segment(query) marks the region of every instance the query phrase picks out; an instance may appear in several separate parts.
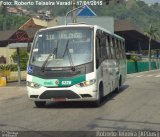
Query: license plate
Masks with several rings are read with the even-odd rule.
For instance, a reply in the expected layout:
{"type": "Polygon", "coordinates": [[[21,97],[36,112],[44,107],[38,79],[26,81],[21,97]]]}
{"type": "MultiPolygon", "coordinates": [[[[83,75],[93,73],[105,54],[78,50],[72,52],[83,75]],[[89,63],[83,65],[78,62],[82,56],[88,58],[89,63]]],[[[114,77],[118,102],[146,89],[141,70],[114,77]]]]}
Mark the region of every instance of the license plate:
{"type": "Polygon", "coordinates": [[[52,98],[51,101],[56,102],[65,102],[66,100],[66,98],[52,98]]]}

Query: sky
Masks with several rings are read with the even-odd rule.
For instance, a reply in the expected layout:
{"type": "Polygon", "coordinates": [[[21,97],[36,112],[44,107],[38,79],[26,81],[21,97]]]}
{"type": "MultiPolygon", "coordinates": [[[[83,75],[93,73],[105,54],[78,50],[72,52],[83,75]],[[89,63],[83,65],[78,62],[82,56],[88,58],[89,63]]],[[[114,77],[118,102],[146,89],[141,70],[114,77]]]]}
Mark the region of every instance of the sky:
{"type": "Polygon", "coordinates": [[[142,0],[145,1],[147,3],[152,3],[159,2],[160,4],[160,0],[142,0]]]}

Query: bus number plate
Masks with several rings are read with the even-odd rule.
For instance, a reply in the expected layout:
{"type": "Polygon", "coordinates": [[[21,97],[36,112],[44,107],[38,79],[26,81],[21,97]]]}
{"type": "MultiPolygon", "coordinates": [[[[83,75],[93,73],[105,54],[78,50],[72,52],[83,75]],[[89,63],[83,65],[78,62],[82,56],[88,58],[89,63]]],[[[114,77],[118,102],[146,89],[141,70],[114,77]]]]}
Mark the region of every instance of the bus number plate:
{"type": "Polygon", "coordinates": [[[56,102],[65,102],[66,100],[66,98],[51,98],[51,101],[56,102]]]}

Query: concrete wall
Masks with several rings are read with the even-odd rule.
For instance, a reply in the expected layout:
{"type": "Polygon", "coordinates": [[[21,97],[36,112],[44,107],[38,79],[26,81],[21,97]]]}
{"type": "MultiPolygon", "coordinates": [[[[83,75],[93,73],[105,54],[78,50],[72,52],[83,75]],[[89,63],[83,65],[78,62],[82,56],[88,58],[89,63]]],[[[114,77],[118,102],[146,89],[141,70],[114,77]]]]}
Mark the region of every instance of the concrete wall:
{"type": "Polygon", "coordinates": [[[10,58],[14,51],[17,51],[14,49],[8,49],[7,47],[5,48],[0,48],[0,56],[4,56],[6,59],[6,63],[9,64],[13,63],[11,59],[12,58],[10,58]]]}
{"type": "MultiPolygon", "coordinates": [[[[114,33],[114,19],[113,17],[103,16],[97,16],[93,17],[77,17],[77,22],[89,24],[87,25],[97,25],[102,27],[108,30],[112,33],[114,33]]],[[[58,25],[64,25],[65,23],[65,17],[57,17],[58,23],[58,25]]],[[[67,22],[70,23],[72,22],[71,18],[69,15],[67,18],[67,22]]]]}
{"type": "MultiPolygon", "coordinates": [[[[150,67],[148,65],[150,64],[148,62],[144,62],[142,61],[140,62],[128,62],[127,65],[127,72],[128,74],[142,72],[150,70],[148,68],[150,67]]],[[[160,69],[160,63],[158,62],[151,62],[152,70],[159,69],[160,69]]]]}

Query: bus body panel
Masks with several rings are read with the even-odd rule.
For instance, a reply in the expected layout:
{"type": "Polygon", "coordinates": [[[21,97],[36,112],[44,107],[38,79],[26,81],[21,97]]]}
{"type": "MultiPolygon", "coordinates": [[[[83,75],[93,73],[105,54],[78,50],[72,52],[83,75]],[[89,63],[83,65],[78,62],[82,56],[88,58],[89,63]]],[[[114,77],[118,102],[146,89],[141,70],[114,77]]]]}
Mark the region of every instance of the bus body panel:
{"type": "MultiPolygon", "coordinates": [[[[39,32],[43,32],[44,31],[46,32],[54,30],[69,28],[77,28],[75,27],[88,28],[93,29],[93,39],[92,43],[93,53],[93,72],[88,73],[81,76],[77,75],[77,79],[82,79],[80,80],[75,80],[79,82],[80,83],[74,82],[74,77],[60,77],[62,78],[54,77],[49,79],[41,78],[37,77],[39,76],[34,76],[30,73],[27,74],[27,82],[32,83],[36,83],[40,85],[40,87],[36,89],[30,86],[27,86],[28,95],[29,99],[33,100],[34,101],[54,101],[54,99],[59,98],[65,98],[65,101],[94,101],[98,100],[99,96],[100,83],[103,83],[104,91],[104,95],[108,94],[114,90],[119,86],[119,82],[121,79],[121,85],[125,82],[127,70],[126,67],[126,60],[124,56],[120,58],[107,58],[103,59],[99,65],[99,67],[98,68],[96,64],[97,62],[97,47],[96,43],[97,31],[100,30],[113,39],[124,42],[124,39],[119,36],[115,35],[104,29],[96,25],[68,25],[66,26],[62,26],[49,28],[40,30],[39,32]],[[79,84],[91,80],[96,80],[94,84],[88,86],[82,87],[76,86],[79,84]],[[51,80],[53,83],[60,82],[66,82],[73,83],[68,86],[66,86],[62,84],[58,86],[54,85],[49,86],[51,80]],[[41,98],[44,94],[48,97],[46,98],[41,98]]],[[[34,47],[32,47],[32,51],[30,57],[29,65],[30,67],[31,57],[34,51],[34,47]]],[[[123,46],[121,50],[122,51],[124,51],[123,46]]],[[[99,42],[103,41],[101,38],[99,42]]],[[[37,40],[34,40],[34,44],[35,42],[37,40]]],[[[75,50],[71,51],[72,52],[75,50]]],[[[63,70],[62,73],[63,75],[63,70]]]]}
{"type": "MultiPolygon", "coordinates": [[[[49,92],[48,91],[52,92],[56,91],[58,95],[58,91],[66,91],[66,93],[68,92],[72,92],[76,94],[79,98],[74,98],[76,99],[70,98],[71,99],[66,98],[67,102],[69,99],[70,101],[73,100],[78,100],[76,101],[84,100],[82,101],[87,100],[96,100],[97,98],[97,96],[96,83],[95,83],[91,85],[86,87],[79,87],[75,85],[68,87],[50,87],[50,88],[42,86],[39,88],[38,89],[32,88],[28,86],[27,87],[28,92],[28,96],[31,100],[38,101],[44,101],[44,100],[48,101],[52,99],[54,99],[54,95],[53,98],[51,95],[49,99],[41,99],[39,98],[45,91],[49,92]],[[83,95],[87,95],[90,97],[84,97],[83,99],[83,95]],[[38,96],[37,98],[33,98],[30,96],[38,96]]],[[[95,79],[95,73],[88,73],[90,74],[86,74],[86,80],[84,81],[88,81],[94,79],[95,79]]],[[[27,75],[27,81],[29,82],[33,82],[33,76],[29,75],[27,75]]],[[[39,81],[37,81],[37,84],[39,84],[39,81]]],[[[62,97],[65,98],[65,97],[66,96],[62,97]]],[[[59,98],[61,98],[60,96],[59,98]]]]}

